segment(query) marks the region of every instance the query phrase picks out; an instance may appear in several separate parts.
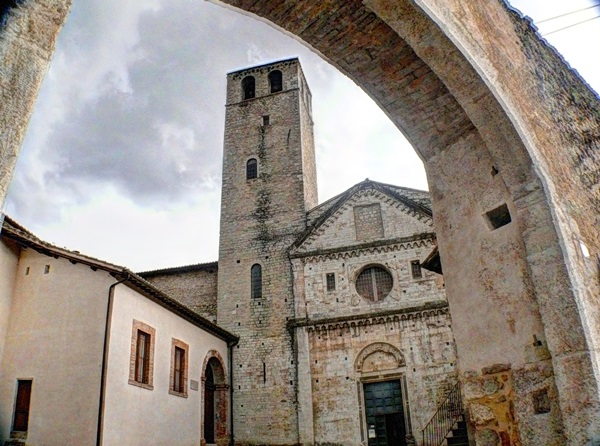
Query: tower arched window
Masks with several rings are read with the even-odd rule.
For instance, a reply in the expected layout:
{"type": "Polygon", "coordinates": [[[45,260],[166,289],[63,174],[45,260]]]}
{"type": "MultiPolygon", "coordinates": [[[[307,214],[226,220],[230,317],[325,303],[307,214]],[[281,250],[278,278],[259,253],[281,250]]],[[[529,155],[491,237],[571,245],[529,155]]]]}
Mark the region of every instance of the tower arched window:
{"type": "Polygon", "coordinates": [[[254,179],[258,177],[258,166],[256,158],[252,158],[247,161],[246,170],[246,174],[247,180],[252,179],[254,179]]]}
{"type": "Polygon", "coordinates": [[[268,76],[270,87],[270,92],[273,93],[277,92],[282,91],[283,86],[282,83],[282,72],[278,70],[275,70],[270,72],[268,76]]]}
{"type": "Polygon", "coordinates": [[[243,98],[244,100],[251,99],[255,97],[255,78],[252,76],[246,76],[242,81],[243,98]]]}
{"type": "Polygon", "coordinates": [[[258,264],[254,264],[251,268],[251,298],[262,298],[262,267],[258,264]]]}

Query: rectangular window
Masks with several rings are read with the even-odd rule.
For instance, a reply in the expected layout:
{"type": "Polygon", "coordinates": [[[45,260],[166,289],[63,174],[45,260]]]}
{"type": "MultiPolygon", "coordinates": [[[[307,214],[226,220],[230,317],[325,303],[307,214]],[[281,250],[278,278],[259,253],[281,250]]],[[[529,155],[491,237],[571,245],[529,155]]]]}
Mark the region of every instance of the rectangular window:
{"type": "Polygon", "coordinates": [[[189,348],[188,344],[176,339],[172,339],[171,367],[169,393],[175,395],[188,398],[187,387],[188,365],[188,361],[187,357],[189,348]]]}
{"type": "Polygon", "coordinates": [[[175,364],[173,388],[174,392],[183,393],[183,375],[185,359],[185,354],[184,350],[178,347],[175,347],[175,358],[174,360],[175,364]]]}
{"type": "Polygon", "coordinates": [[[129,376],[129,384],[151,390],[153,389],[154,346],[155,344],[155,329],[147,324],[134,319],[132,329],[130,367],[129,376]]]}
{"type": "Polygon", "coordinates": [[[14,414],[13,426],[12,431],[25,432],[28,430],[28,424],[30,405],[31,392],[32,384],[32,380],[18,380],[14,414]]]}
{"type": "Polygon", "coordinates": [[[412,278],[414,279],[418,279],[422,278],[422,272],[420,262],[417,260],[411,262],[411,266],[412,278]]]}
{"type": "Polygon", "coordinates": [[[335,289],[336,284],[335,281],[335,274],[333,273],[327,273],[326,276],[326,287],[328,292],[336,290],[335,289]]]}
{"type": "Polygon", "coordinates": [[[137,336],[137,350],[135,368],[135,380],[140,383],[148,384],[149,380],[149,361],[150,339],[150,335],[140,330],[139,329],[137,336]]]}

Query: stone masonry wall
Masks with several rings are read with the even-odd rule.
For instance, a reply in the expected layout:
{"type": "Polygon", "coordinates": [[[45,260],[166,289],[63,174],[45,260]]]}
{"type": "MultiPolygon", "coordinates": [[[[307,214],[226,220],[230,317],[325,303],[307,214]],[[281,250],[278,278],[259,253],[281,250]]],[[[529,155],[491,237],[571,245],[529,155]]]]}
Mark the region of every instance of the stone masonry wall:
{"type": "Polygon", "coordinates": [[[416,214],[401,203],[389,196],[373,189],[366,189],[355,194],[338,209],[314,232],[297,249],[298,253],[310,253],[317,250],[324,250],[363,244],[369,242],[385,239],[400,239],[433,232],[433,223],[431,217],[427,215],[416,214]],[[365,230],[368,225],[374,223],[368,218],[362,227],[355,227],[356,215],[353,208],[367,206],[372,204],[380,206],[371,210],[375,212],[380,211],[381,216],[373,221],[380,221],[383,228],[375,227],[370,230],[365,230]],[[366,234],[371,235],[365,238],[366,234]]]}
{"type": "Polygon", "coordinates": [[[217,318],[217,293],[218,271],[216,261],[213,265],[200,268],[192,268],[178,272],[154,272],[141,274],[145,279],[166,294],[214,323],[217,318]]]}
{"type": "Polygon", "coordinates": [[[457,379],[455,347],[442,276],[422,269],[421,278],[412,278],[411,262],[424,259],[433,250],[435,239],[431,231],[431,221],[406,211],[397,201],[372,189],[366,189],[356,193],[326,221],[313,238],[309,237],[292,256],[296,313],[296,319],[290,324],[297,327],[300,419],[302,424],[304,414],[311,414],[312,432],[304,438],[304,444],[327,445],[359,445],[366,440],[362,390],[362,383],[374,380],[401,380],[405,385],[412,434],[420,439],[420,432],[457,379]],[[394,284],[390,294],[380,301],[371,301],[359,295],[355,286],[356,277],[365,266],[381,265],[392,275],[394,284]],[[357,357],[365,349],[388,344],[398,349],[404,359],[404,366],[391,370],[383,369],[371,376],[356,370],[357,357]],[[374,208],[375,203],[381,206],[381,218],[369,218],[356,223],[354,209],[366,205],[374,208]],[[378,226],[385,227],[385,237],[376,238],[377,246],[364,246],[357,229],[374,235],[378,226]],[[327,274],[335,273],[335,290],[327,290],[327,274]]]}
{"type": "Polygon", "coordinates": [[[55,46],[55,42],[70,7],[72,0],[28,0],[20,3],[18,7],[12,8],[4,19],[4,27],[0,22],[0,135],[0,205],[2,209],[16,161],[43,77],[47,70],[55,46]]]}
{"type": "Polygon", "coordinates": [[[287,250],[306,227],[306,210],[316,204],[316,184],[309,173],[305,178],[306,158],[315,158],[311,133],[302,130],[312,125],[305,102],[298,60],[294,59],[229,73],[224,150],[218,293],[218,324],[241,337],[233,353],[233,401],[236,445],[289,445],[298,443],[295,369],[292,337],[286,322],[293,317],[292,275],[287,250]],[[251,267],[257,264],[262,267],[262,297],[251,298],[251,267]],[[241,80],[250,74],[256,79],[256,97],[243,101],[241,94],[241,80]],[[271,94],[268,89],[268,73],[276,68],[283,73],[283,91],[271,94]],[[249,158],[258,159],[258,178],[246,180],[246,163],[249,158]],[[264,116],[269,116],[269,123],[265,124],[264,116]]]}
{"type": "Polygon", "coordinates": [[[425,426],[457,378],[455,366],[455,351],[447,308],[435,311],[410,313],[386,318],[366,318],[360,322],[308,326],[298,330],[308,330],[309,344],[309,355],[298,359],[310,365],[310,376],[299,379],[309,381],[312,397],[312,409],[314,417],[314,445],[361,445],[366,439],[364,413],[362,406],[362,382],[366,380],[355,368],[355,360],[363,349],[374,344],[386,343],[394,346],[401,351],[406,362],[405,366],[391,374],[383,370],[376,380],[404,379],[406,383],[407,399],[413,435],[419,439],[421,429],[425,426]]]}

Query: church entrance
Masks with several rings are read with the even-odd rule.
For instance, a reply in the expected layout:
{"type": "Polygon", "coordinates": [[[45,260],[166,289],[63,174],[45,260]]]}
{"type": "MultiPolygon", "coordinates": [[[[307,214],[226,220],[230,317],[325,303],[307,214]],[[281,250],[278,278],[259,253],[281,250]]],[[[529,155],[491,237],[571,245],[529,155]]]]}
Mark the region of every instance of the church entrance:
{"type": "Polygon", "coordinates": [[[215,443],[215,410],[214,406],[215,400],[215,388],[213,371],[211,366],[209,365],[206,370],[206,375],[204,397],[204,434],[206,443],[211,444],[215,443]]]}
{"type": "Polygon", "coordinates": [[[228,444],[229,440],[228,435],[228,416],[229,394],[229,386],[225,383],[227,382],[223,360],[218,352],[211,350],[208,354],[204,362],[202,379],[203,383],[202,388],[202,434],[203,444],[210,445],[217,445],[228,444]]]}
{"type": "Polygon", "coordinates": [[[406,446],[406,435],[401,386],[399,380],[389,381],[364,384],[365,413],[367,421],[368,446],[406,446]]]}

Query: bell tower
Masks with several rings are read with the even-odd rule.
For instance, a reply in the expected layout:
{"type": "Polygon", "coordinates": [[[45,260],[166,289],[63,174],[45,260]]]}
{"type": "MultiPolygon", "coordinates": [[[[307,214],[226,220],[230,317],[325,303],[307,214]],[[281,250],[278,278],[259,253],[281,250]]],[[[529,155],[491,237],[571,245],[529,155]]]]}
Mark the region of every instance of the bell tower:
{"type": "Polygon", "coordinates": [[[317,204],[317,195],[311,96],[298,59],[294,58],[228,73],[222,183],[217,313],[218,324],[241,337],[239,345],[234,349],[232,371],[234,379],[233,408],[236,441],[246,444],[264,444],[265,439],[275,445],[297,444],[296,365],[294,361],[293,341],[286,324],[294,315],[291,266],[287,250],[306,227],[306,212],[317,204]]]}

